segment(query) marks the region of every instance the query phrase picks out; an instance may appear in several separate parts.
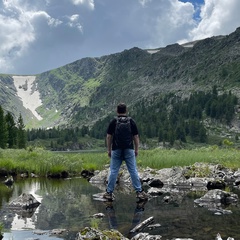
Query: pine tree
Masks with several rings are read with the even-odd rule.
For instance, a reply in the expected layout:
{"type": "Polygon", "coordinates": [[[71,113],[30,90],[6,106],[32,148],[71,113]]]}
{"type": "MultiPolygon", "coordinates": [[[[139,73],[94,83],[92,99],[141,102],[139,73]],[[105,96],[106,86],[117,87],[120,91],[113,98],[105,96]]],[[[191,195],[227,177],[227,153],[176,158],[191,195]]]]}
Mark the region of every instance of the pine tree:
{"type": "Polygon", "coordinates": [[[4,112],[1,106],[0,107],[0,148],[1,148],[5,149],[7,146],[8,137],[8,133],[6,121],[4,116],[4,112]]]}
{"type": "Polygon", "coordinates": [[[7,129],[8,131],[8,146],[9,148],[13,148],[17,146],[17,128],[13,117],[11,113],[8,112],[5,117],[7,129]]]}
{"type": "Polygon", "coordinates": [[[26,148],[27,137],[26,136],[25,125],[24,125],[22,116],[20,113],[17,124],[18,126],[18,148],[23,149],[21,148],[26,148]]]}
{"type": "Polygon", "coordinates": [[[189,133],[190,137],[194,140],[195,138],[196,140],[199,135],[199,121],[196,119],[190,119],[189,124],[189,133]]]}
{"type": "Polygon", "coordinates": [[[186,134],[185,129],[183,124],[178,126],[177,125],[176,132],[176,139],[177,139],[183,142],[186,142],[186,134]]]}
{"type": "Polygon", "coordinates": [[[207,142],[207,135],[206,130],[203,125],[201,125],[199,131],[199,141],[203,143],[207,142]]]}

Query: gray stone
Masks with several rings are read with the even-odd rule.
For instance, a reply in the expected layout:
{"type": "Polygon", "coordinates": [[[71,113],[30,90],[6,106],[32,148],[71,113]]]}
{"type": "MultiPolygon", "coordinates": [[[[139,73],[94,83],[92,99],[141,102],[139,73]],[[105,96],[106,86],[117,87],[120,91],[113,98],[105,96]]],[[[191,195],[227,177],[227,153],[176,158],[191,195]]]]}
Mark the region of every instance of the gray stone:
{"type": "Polygon", "coordinates": [[[18,198],[14,200],[9,203],[9,208],[15,208],[13,209],[20,208],[27,209],[34,208],[40,205],[40,201],[39,203],[32,194],[22,193],[18,198]]]}

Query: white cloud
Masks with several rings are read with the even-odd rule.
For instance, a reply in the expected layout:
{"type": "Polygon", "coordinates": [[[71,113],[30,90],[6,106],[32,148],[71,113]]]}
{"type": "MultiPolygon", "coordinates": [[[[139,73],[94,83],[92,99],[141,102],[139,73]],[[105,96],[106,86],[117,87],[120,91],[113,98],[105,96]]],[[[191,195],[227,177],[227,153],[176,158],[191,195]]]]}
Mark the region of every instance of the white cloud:
{"type": "Polygon", "coordinates": [[[189,35],[192,40],[196,40],[214,36],[215,35],[223,35],[228,34],[233,31],[240,26],[240,17],[239,13],[240,5],[240,0],[205,0],[205,5],[202,6],[200,15],[201,19],[197,27],[190,31],[189,35]]]}
{"type": "Polygon", "coordinates": [[[150,40],[148,46],[150,48],[155,48],[175,43],[179,40],[185,37],[190,30],[196,25],[196,21],[193,19],[194,11],[194,6],[188,2],[186,3],[176,0],[161,1],[161,4],[159,4],[155,1],[148,2],[145,0],[145,9],[148,5],[152,5],[151,7],[152,15],[151,13],[148,15],[149,21],[146,27],[147,28],[151,29],[150,36],[150,40]]]}
{"type": "Polygon", "coordinates": [[[188,0],[149,0],[66,0],[1,0],[0,5],[0,73],[33,74],[49,70],[69,63],[84,57],[97,57],[122,51],[133,47],[146,48],[157,48],[178,42],[180,43],[213,36],[229,34],[240,26],[240,19],[239,15],[240,0],[188,0]]]}
{"type": "Polygon", "coordinates": [[[78,22],[79,18],[79,15],[77,14],[75,14],[71,16],[70,15],[68,25],[72,28],[77,28],[81,33],[83,32],[83,28],[79,21],[78,22]]]}
{"type": "Polygon", "coordinates": [[[55,27],[62,23],[61,21],[50,17],[46,12],[42,11],[34,11],[28,9],[28,5],[21,1],[15,1],[17,0],[9,1],[4,0],[3,5],[3,14],[0,14],[0,43],[1,41],[0,50],[0,69],[3,71],[10,71],[14,69],[13,62],[22,57],[28,50],[30,46],[36,39],[36,26],[39,22],[44,21],[48,26],[55,27]]]}
{"type": "Polygon", "coordinates": [[[49,26],[56,27],[62,24],[63,22],[61,20],[52,18],[49,16],[48,20],[48,24],[49,26]]]}
{"type": "Polygon", "coordinates": [[[94,0],[72,0],[73,4],[76,5],[84,5],[93,10],[94,8],[94,0]]]}
{"type": "Polygon", "coordinates": [[[77,14],[75,14],[69,17],[70,21],[74,22],[78,21],[79,17],[79,15],[77,14]]]}
{"type": "Polygon", "coordinates": [[[0,50],[0,58],[1,68],[12,69],[11,61],[20,56],[25,52],[29,44],[35,40],[34,32],[34,28],[29,22],[27,17],[22,15],[21,10],[19,7],[13,8],[8,4],[6,9],[13,15],[18,15],[18,18],[3,16],[5,15],[0,15],[0,43],[1,41],[0,50]]]}

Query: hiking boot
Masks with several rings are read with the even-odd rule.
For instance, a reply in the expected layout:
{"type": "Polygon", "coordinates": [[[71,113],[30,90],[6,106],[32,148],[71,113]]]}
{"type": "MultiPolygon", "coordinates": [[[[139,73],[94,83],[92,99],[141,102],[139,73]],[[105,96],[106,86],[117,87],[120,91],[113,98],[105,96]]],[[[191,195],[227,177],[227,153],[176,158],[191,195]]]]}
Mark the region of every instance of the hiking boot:
{"type": "Polygon", "coordinates": [[[139,192],[137,192],[136,195],[136,197],[140,199],[141,200],[147,200],[149,197],[149,195],[143,191],[139,192]]]}
{"type": "Polygon", "coordinates": [[[105,192],[103,195],[103,198],[109,201],[113,201],[115,198],[114,194],[112,193],[105,192]]]}

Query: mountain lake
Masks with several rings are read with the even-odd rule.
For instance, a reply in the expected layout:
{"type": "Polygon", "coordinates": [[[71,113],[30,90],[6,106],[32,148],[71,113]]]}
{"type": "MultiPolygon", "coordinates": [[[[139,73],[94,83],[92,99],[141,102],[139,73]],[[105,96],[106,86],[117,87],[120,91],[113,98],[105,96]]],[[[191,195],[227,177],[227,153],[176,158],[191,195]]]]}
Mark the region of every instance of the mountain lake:
{"type": "MultiPolygon", "coordinates": [[[[147,232],[152,235],[162,235],[161,239],[190,238],[195,240],[210,239],[214,240],[219,233],[224,240],[230,237],[235,239],[240,239],[240,209],[238,205],[228,206],[227,209],[232,211],[232,214],[221,215],[217,215],[205,208],[201,207],[194,203],[194,199],[202,197],[204,193],[194,192],[188,192],[178,199],[173,203],[167,203],[162,199],[168,194],[164,194],[152,198],[139,208],[134,191],[129,194],[124,193],[124,191],[116,190],[115,193],[116,198],[110,207],[105,202],[95,200],[93,196],[104,191],[104,190],[82,178],[62,179],[51,179],[27,178],[15,181],[12,187],[2,186],[1,189],[7,189],[0,192],[0,221],[3,225],[3,240],[27,240],[31,239],[57,240],[61,239],[70,240],[75,240],[78,232],[85,227],[97,227],[101,230],[115,228],[126,237],[131,238],[130,230],[139,223],[151,217],[155,218],[154,219],[155,228],[144,228],[141,232],[147,232]],[[17,212],[9,209],[8,204],[23,193],[31,193],[41,204],[35,209],[29,212],[23,211],[17,212]],[[67,229],[67,231],[60,236],[50,234],[52,229],[67,229]],[[93,215],[99,213],[103,213],[102,218],[94,218],[93,215]]],[[[235,191],[240,197],[240,191],[235,191]]]]}

